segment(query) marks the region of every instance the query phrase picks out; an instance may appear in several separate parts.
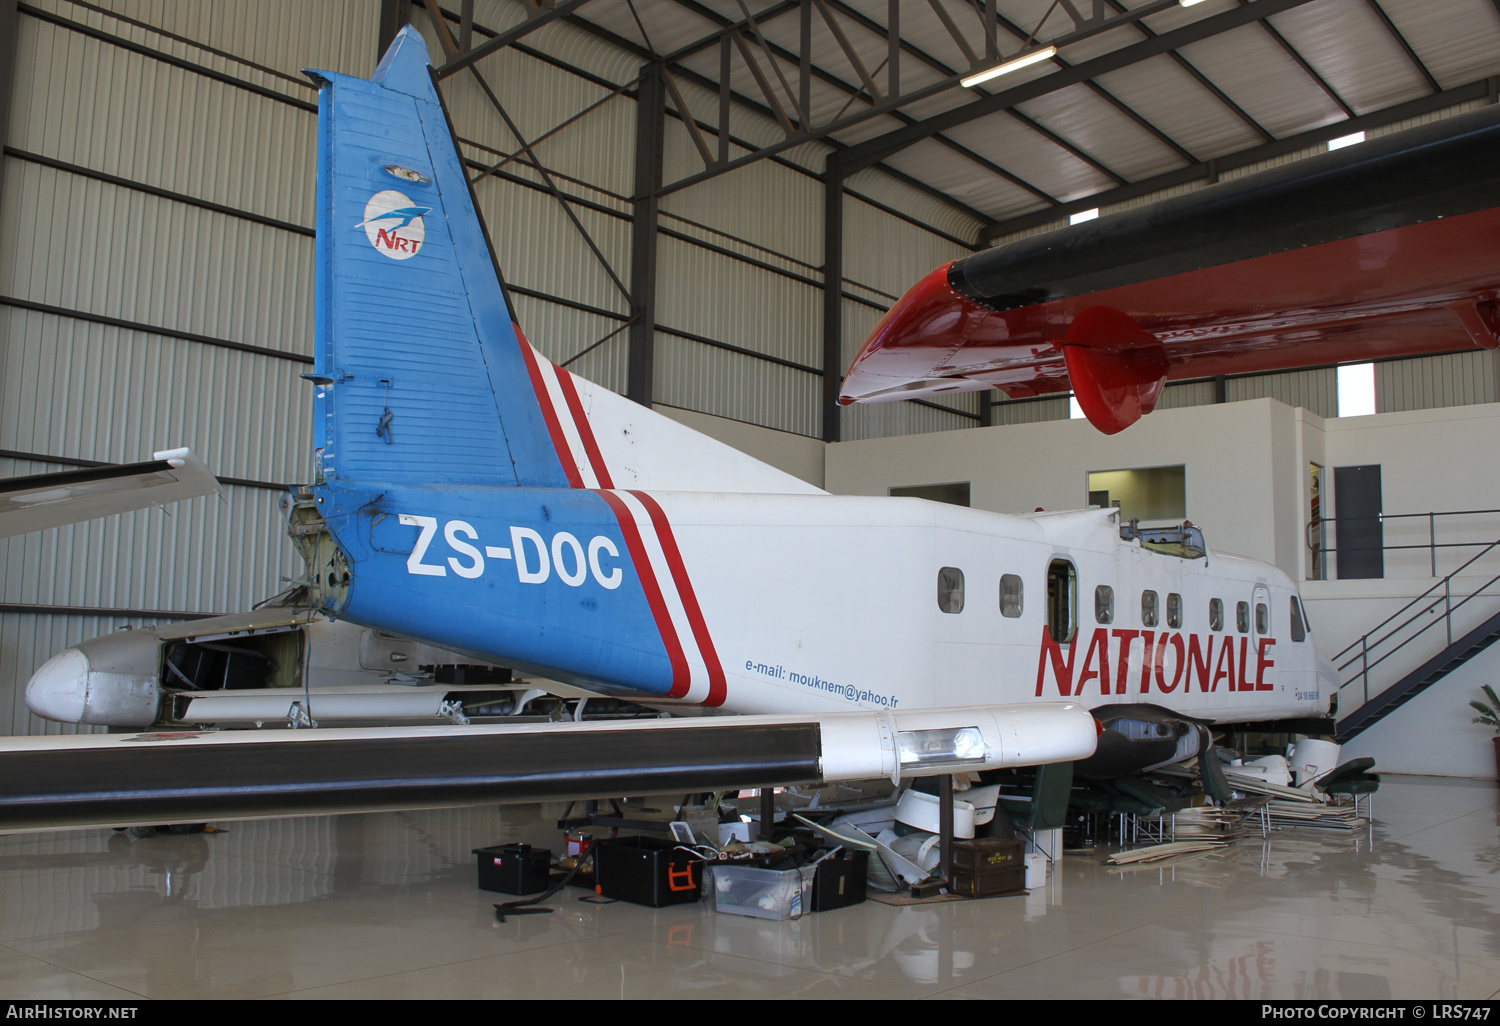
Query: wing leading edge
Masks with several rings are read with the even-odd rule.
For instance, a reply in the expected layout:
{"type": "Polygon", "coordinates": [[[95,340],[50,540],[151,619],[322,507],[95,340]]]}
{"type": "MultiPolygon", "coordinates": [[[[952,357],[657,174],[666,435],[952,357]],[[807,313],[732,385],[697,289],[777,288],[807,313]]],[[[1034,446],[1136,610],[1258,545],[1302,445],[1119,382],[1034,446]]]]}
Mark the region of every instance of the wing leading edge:
{"type": "Polygon", "coordinates": [[[1500,108],[1490,107],[984,251],[937,269],[912,288],[883,318],[853,361],[842,388],[841,402],[876,402],[998,387],[1012,398],[1073,390],[1094,426],[1113,434],[1152,410],[1164,381],[1500,346],[1500,108]]]}
{"type": "Polygon", "coordinates": [[[1077,760],[1095,751],[1096,723],[1088,711],[1072,702],[884,712],[855,711],[823,714],[488,726],[197,732],[0,738],[0,832],[96,826],[144,825],[675,792],[932,774],[1077,760]]]}

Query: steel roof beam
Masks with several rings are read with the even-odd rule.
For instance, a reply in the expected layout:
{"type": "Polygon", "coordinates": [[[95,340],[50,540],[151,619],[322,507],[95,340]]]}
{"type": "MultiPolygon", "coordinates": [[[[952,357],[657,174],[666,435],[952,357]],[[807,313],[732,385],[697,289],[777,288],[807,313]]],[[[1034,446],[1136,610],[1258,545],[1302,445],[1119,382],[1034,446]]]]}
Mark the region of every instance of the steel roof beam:
{"type": "MultiPolygon", "coordinates": [[[[1058,201],[1046,192],[954,141],[939,136],[938,141],[988,171],[1054,206],[1058,201]]],[[[721,48],[739,36],[745,22],[728,23],[727,18],[693,0],[674,0],[680,7],[706,19],[723,19],[726,23],[722,29],[674,53],[702,50],[705,41],[718,40],[721,48]]],[[[882,166],[882,170],[927,193],[986,225],[992,218],[928,183],[892,168],[882,166]]],[[[856,87],[821,67],[808,63],[810,75],[854,97],[870,98],[856,87]]],[[[801,65],[806,54],[797,55],[768,40],[764,51],[772,61],[778,56],[801,65]]],[[[779,120],[775,111],[729,90],[720,88],[721,94],[730,94],[739,103],[770,118],[779,120]]],[[[885,30],[836,0],[831,0],[832,6],[869,28],[872,24],[884,36],[885,30]]],[[[709,88],[715,88],[716,84],[683,65],[676,65],[675,71],[709,88]]],[[[949,69],[904,42],[901,47],[918,55],[947,74],[953,74],[949,69]]],[[[798,9],[800,0],[795,0],[770,9],[779,15],[798,9]]],[[[727,162],[727,152],[721,145],[721,156],[716,166],[723,169],[727,162]]],[[[915,120],[896,111],[892,116],[910,122],[915,120]]],[[[720,80],[728,82],[728,76],[721,62],[720,80]]],[[[842,145],[835,140],[825,139],[826,143],[839,149],[842,145]]],[[[769,17],[757,15],[758,24],[765,25],[769,17]]],[[[805,8],[808,16],[812,13],[810,1],[805,8]]],[[[813,135],[803,132],[804,141],[813,135]]],[[[711,164],[708,177],[714,172],[711,164]]]]}
{"type": "MultiPolygon", "coordinates": [[[[846,165],[851,171],[866,167],[925,138],[984,116],[1169,52],[1186,45],[1303,5],[1312,0],[1255,0],[1247,5],[1204,18],[1183,27],[1113,51],[1012,88],[995,93],[965,105],[850,147],[845,153],[846,165]]],[[[945,82],[906,98],[904,103],[950,86],[952,82],[945,82]]],[[[876,108],[861,114],[860,120],[888,111],[876,108]]]]}
{"type": "MultiPolygon", "coordinates": [[[[1346,117],[1356,117],[1356,113],[1331,86],[1269,21],[1262,21],[1262,26],[1271,37],[1328,96],[1342,110],[1346,117]]],[[[1238,0],[1242,6],[1250,0],[1238,0]]],[[[1499,5],[1500,0],[1493,0],[1499,5]]]]}
{"type": "Polygon", "coordinates": [[[979,240],[982,246],[996,237],[1054,222],[1072,213],[1132,199],[1201,179],[1213,179],[1224,172],[1291,153],[1352,132],[1380,128],[1407,119],[1479,99],[1494,101],[1500,93],[1500,76],[1494,76],[1298,134],[1172,171],[1066,203],[1055,209],[1032,212],[996,222],[984,229],[979,240]]]}
{"type": "MultiPolygon", "coordinates": [[[[481,72],[471,65],[466,65],[488,101],[499,115],[526,155],[526,160],[542,179],[548,190],[557,201],[606,274],[627,302],[631,301],[632,292],[621,280],[590,234],[575,213],[572,206],[535,153],[532,147],[496,96],[481,72]]],[[[457,52],[458,45],[446,21],[446,16],[437,0],[424,0],[429,19],[438,35],[441,47],[450,55],[457,52]]]]}
{"type": "Polygon", "coordinates": [[[1414,66],[1424,78],[1434,93],[1441,92],[1441,86],[1413,49],[1409,42],[1394,24],[1377,0],[1366,0],[1367,4],[1377,16],[1390,36],[1395,40],[1414,66]]]}
{"type": "MultiPolygon", "coordinates": [[[[1082,83],[1088,88],[1152,135],[1188,163],[1196,163],[1198,158],[1157,126],[1095,81],[1091,80],[1082,83]]],[[[1027,37],[1015,23],[997,15],[996,20],[997,27],[1003,27],[1014,36],[1024,41],[1027,37]]],[[[1062,68],[1072,68],[1072,64],[1060,57],[1054,57],[1052,61],[1062,68]]],[[[983,2],[988,17],[989,0],[969,0],[976,9],[983,2]]],[[[989,95],[986,91],[976,88],[975,92],[980,95],[989,95]]]]}
{"type": "MultiPolygon", "coordinates": [[[[1126,180],[1074,144],[1019,112],[1011,111],[1014,117],[1029,128],[1043,135],[1057,145],[1118,183],[1123,184],[1126,180]]],[[[1049,195],[958,143],[939,135],[938,141],[962,153],[990,171],[1054,204],[1058,202],[1049,195]]],[[[840,0],[828,0],[829,4],[872,33],[884,34],[883,28],[871,18],[840,0]]],[[[945,76],[955,76],[956,70],[912,44],[901,42],[900,47],[945,76]]],[[[991,10],[991,0],[975,0],[984,6],[983,16],[988,24],[993,13],[993,23],[1020,37],[1022,33],[1014,25],[991,10]]],[[[893,116],[908,123],[915,123],[916,119],[896,111],[893,116]]],[[[998,50],[998,40],[986,40],[986,47],[998,50]]],[[[1088,84],[1113,101],[1104,90],[1093,83],[1088,84]]],[[[1126,112],[1144,123],[1143,118],[1126,108],[1126,112]]],[[[1194,161],[1194,156],[1182,151],[1185,160],[1194,161]]],[[[1071,67],[1064,61],[1058,61],[1063,67],[1071,67]]],[[[953,26],[950,18],[944,26],[953,26]]],[[[981,96],[988,94],[976,89],[981,96]]],[[[1168,143],[1179,150],[1175,143],[1168,143]]]]}
{"type": "Polygon", "coordinates": [[[436,77],[440,80],[471,65],[552,22],[570,15],[588,0],[563,0],[548,8],[536,7],[527,20],[508,30],[501,32],[483,44],[466,52],[458,52],[435,71],[436,77]]]}
{"type": "MultiPolygon", "coordinates": [[[[672,64],[717,44],[723,39],[748,29],[751,25],[747,20],[733,21],[725,18],[720,28],[663,56],[662,60],[672,64]]],[[[756,17],[756,21],[762,26],[784,14],[800,8],[800,0],[784,0],[756,17]]],[[[682,6],[707,19],[724,17],[716,12],[697,10],[679,2],[677,6],[682,6]]]]}
{"type": "MultiPolygon", "coordinates": [[[[1238,117],[1249,127],[1268,142],[1274,141],[1275,136],[1262,126],[1236,103],[1191,62],[1174,49],[1168,54],[1178,65],[1186,71],[1228,109],[1238,117]]],[[[1146,25],[1137,22],[1136,27],[1149,39],[1157,37],[1157,33],[1146,25]]],[[[1125,10],[1122,0],[1104,0],[1119,10],[1125,10]]]]}

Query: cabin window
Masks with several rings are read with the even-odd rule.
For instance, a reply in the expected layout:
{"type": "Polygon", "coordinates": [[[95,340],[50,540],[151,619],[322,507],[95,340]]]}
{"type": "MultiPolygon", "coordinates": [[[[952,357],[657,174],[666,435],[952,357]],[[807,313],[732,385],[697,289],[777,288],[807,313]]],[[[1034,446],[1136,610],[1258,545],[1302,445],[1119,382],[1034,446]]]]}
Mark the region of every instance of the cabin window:
{"type": "Polygon", "coordinates": [[[1249,603],[1241,601],[1236,604],[1236,628],[1241,634],[1249,632],[1249,603]]]}
{"type": "Polygon", "coordinates": [[[1077,587],[1076,572],[1070,561],[1063,559],[1056,559],[1049,564],[1047,578],[1048,626],[1051,637],[1059,643],[1070,642],[1076,634],[1077,611],[1077,587]]]}
{"type": "Polygon", "coordinates": [[[1022,579],[1018,575],[1006,574],[1001,576],[1000,585],[1000,610],[1003,616],[1013,618],[1020,617],[1023,611],[1024,599],[1022,579]]]}
{"type": "Polygon", "coordinates": [[[1293,642],[1304,642],[1306,635],[1306,628],[1302,618],[1300,604],[1297,597],[1293,596],[1290,599],[1290,616],[1291,638],[1293,642]]]}
{"type": "Polygon", "coordinates": [[[1101,624],[1107,624],[1112,623],[1114,615],[1114,598],[1112,586],[1100,585],[1095,588],[1095,609],[1096,621],[1101,624]]]}
{"type": "Polygon", "coordinates": [[[1167,597],[1166,608],[1168,628],[1181,629],[1183,620],[1183,608],[1182,595],[1175,593],[1169,593],[1167,597]]]}
{"type": "Polygon", "coordinates": [[[960,569],[952,567],[943,567],[938,571],[937,584],[937,599],[940,610],[945,613],[956,614],[962,612],[964,605],[964,574],[960,569]]]}
{"type": "Polygon", "coordinates": [[[1256,630],[1257,635],[1264,636],[1270,633],[1270,615],[1267,603],[1257,603],[1255,608],[1256,630]]]}
{"type": "Polygon", "coordinates": [[[1141,620],[1144,627],[1156,627],[1159,619],[1159,595],[1153,590],[1147,590],[1142,592],[1141,603],[1141,620]]]}
{"type": "Polygon", "coordinates": [[[1223,601],[1217,598],[1212,598],[1209,604],[1209,621],[1211,630],[1216,631],[1222,631],[1224,624],[1223,601]]]}

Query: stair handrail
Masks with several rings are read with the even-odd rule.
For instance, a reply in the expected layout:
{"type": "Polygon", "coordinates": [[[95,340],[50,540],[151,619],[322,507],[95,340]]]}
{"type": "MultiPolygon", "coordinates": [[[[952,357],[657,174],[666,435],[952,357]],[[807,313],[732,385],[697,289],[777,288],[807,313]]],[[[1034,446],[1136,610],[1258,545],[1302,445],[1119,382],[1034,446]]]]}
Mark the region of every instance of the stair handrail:
{"type": "Polygon", "coordinates": [[[1339,686],[1339,693],[1359,679],[1364,685],[1363,705],[1369,702],[1369,672],[1437,624],[1439,620],[1431,620],[1373,662],[1369,661],[1370,650],[1388,641],[1419,618],[1433,611],[1440,603],[1444,605],[1443,621],[1447,630],[1447,644],[1452,646],[1452,614],[1500,580],[1500,575],[1494,576],[1454,604],[1452,600],[1451,581],[1471,565],[1500,545],[1500,539],[1496,539],[1450,574],[1434,584],[1334,656],[1333,661],[1340,673],[1358,661],[1362,663],[1361,670],[1339,686]],[[1440,589],[1444,590],[1441,597],[1435,597],[1405,620],[1374,640],[1369,640],[1390,623],[1440,589]],[[1342,663],[1338,661],[1357,647],[1360,653],[1342,663]]]}
{"type": "Polygon", "coordinates": [[[1438,548],[1452,548],[1484,546],[1485,542],[1468,542],[1436,543],[1436,517],[1484,515],[1500,513],[1500,509],[1481,509],[1475,510],[1436,511],[1402,514],[1380,513],[1372,515],[1341,517],[1313,517],[1305,526],[1305,541],[1309,551],[1326,558],[1341,551],[1378,552],[1429,548],[1431,576],[1436,577],[1436,557],[1438,548]],[[1362,546],[1342,550],[1338,547],[1315,544],[1314,532],[1343,520],[1366,521],[1376,520],[1383,524],[1388,520],[1427,518],[1429,529],[1429,542],[1425,544],[1362,546]]]}

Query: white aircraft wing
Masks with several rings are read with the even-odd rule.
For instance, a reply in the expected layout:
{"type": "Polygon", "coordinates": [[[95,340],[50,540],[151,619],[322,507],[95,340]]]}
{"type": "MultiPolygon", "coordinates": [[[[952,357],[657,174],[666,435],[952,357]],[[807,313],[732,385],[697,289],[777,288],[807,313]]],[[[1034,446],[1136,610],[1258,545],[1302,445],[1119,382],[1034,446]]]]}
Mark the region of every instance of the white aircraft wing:
{"type": "Polygon", "coordinates": [[[151,461],[125,465],[96,467],[0,480],[0,537],[18,535],[56,526],[217,492],[220,484],[203,462],[190,449],[182,448],[156,452],[151,461]]]}
{"type": "Polygon", "coordinates": [[[192,732],[0,738],[0,833],[72,827],[149,825],[710,790],[883,777],[917,776],[1077,760],[1094,751],[1096,724],[1086,709],[1070,702],[964,708],[545,724],[192,732]]]}

